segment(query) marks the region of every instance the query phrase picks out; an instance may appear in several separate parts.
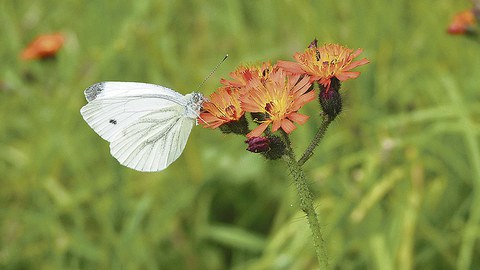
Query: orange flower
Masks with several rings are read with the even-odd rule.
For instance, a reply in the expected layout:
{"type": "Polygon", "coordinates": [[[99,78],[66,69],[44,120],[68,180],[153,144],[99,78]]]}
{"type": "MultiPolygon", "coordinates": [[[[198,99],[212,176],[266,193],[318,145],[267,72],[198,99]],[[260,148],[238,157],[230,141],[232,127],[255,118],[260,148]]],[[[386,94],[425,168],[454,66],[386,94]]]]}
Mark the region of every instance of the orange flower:
{"type": "Polygon", "coordinates": [[[237,87],[243,89],[253,77],[267,78],[269,74],[273,69],[271,63],[265,61],[260,68],[260,66],[240,66],[234,71],[229,74],[233,80],[220,79],[221,84],[228,86],[232,86],[237,87]]]}
{"type": "Polygon", "coordinates": [[[318,48],[311,46],[302,53],[297,53],[293,56],[298,62],[282,61],[278,61],[277,65],[292,74],[306,74],[310,76],[310,82],[317,81],[325,87],[327,92],[330,87],[331,79],[334,77],[341,81],[357,78],[361,72],[351,71],[353,68],[370,63],[366,58],[357,61],[353,61],[363,50],[358,48],[355,52],[352,50],[337,44],[328,44],[318,48]]]}
{"type": "Polygon", "coordinates": [[[59,33],[47,35],[42,35],[38,37],[24,49],[20,57],[25,60],[36,59],[41,59],[51,57],[55,55],[62,46],[64,42],[64,36],[59,33]]]}
{"type": "Polygon", "coordinates": [[[449,34],[455,35],[459,35],[468,33],[472,31],[473,31],[476,21],[475,15],[473,10],[467,10],[456,14],[453,19],[447,30],[449,34]]]}
{"type": "Polygon", "coordinates": [[[276,132],[281,127],[286,133],[290,133],[297,128],[293,123],[294,122],[301,124],[307,122],[308,116],[296,112],[307,103],[315,99],[315,91],[308,91],[311,85],[308,76],[295,75],[289,76],[281,69],[275,68],[270,73],[268,79],[263,80],[259,77],[252,78],[248,87],[248,93],[240,97],[243,109],[247,112],[254,112],[263,114],[262,119],[255,119],[255,121],[261,124],[247,135],[248,138],[260,136],[272,122],[272,132],[276,132]]]}
{"type": "Polygon", "coordinates": [[[233,87],[225,86],[218,88],[216,92],[212,93],[209,98],[209,101],[205,101],[202,106],[204,111],[200,115],[200,120],[204,123],[204,127],[213,129],[218,127],[226,123],[239,120],[244,114],[244,112],[241,107],[239,99],[241,94],[239,90],[233,87]]]}

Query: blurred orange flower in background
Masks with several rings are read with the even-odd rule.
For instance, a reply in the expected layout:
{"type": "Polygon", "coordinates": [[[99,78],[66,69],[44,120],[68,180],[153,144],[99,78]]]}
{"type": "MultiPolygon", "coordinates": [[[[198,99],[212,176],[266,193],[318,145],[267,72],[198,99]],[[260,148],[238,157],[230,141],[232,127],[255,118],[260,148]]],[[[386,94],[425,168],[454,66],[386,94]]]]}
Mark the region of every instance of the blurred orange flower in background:
{"type": "Polygon", "coordinates": [[[448,33],[454,35],[459,35],[468,33],[473,31],[475,26],[477,22],[473,8],[456,14],[453,18],[447,30],[448,33]]]}
{"type": "Polygon", "coordinates": [[[327,93],[330,87],[331,79],[334,77],[341,81],[357,78],[361,73],[356,71],[351,71],[353,68],[370,63],[366,58],[356,61],[353,60],[362,53],[363,49],[357,49],[355,52],[352,50],[337,44],[328,44],[320,47],[310,46],[302,53],[296,53],[294,56],[297,62],[285,61],[278,61],[277,65],[287,71],[293,74],[306,74],[310,76],[310,82],[318,81],[324,88],[325,86],[327,93]]]}
{"type": "Polygon", "coordinates": [[[23,50],[21,54],[21,58],[25,60],[38,59],[42,59],[52,57],[56,54],[63,45],[65,40],[64,36],[60,33],[56,33],[52,34],[44,35],[39,36],[34,40],[23,50]]]}

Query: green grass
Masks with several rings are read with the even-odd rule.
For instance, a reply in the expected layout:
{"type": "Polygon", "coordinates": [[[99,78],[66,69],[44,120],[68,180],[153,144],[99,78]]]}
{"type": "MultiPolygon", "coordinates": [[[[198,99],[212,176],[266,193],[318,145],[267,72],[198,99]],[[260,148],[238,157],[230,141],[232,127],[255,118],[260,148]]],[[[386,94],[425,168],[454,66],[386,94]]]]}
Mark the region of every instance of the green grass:
{"type": "MultiPolygon", "coordinates": [[[[83,90],[94,82],[109,80],[154,82],[187,94],[195,89],[226,52],[231,56],[200,90],[208,95],[239,64],[291,58],[294,52],[302,50],[315,36],[323,42],[337,42],[352,48],[361,47],[372,63],[359,69],[363,74],[357,79],[343,84],[345,110],[330,127],[323,142],[305,166],[327,242],[330,264],[336,269],[480,269],[480,85],[480,43],[465,38],[447,35],[445,30],[453,13],[468,8],[469,3],[413,1],[119,1],[7,1],[0,2],[0,143],[0,269],[315,269],[316,261],[310,232],[303,214],[299,211],[294,187],[282,162],[270,162],[245,150],[244,138],[197,127],[193,130],[184,154],[165,171],[158,173],[140,173],[121,166],[110,156],[108,145],[85,124],[78,110],[85,104],[83,90]],[[54,61],[21,61],[18,54],[36,35],[58,31],[66,33],[67,42],[54,61]]],[[[314,117],[291,135],[297,155],[305,148],[320,122],[319,117],[314,117]]],[[[316,116],[319,107],[311,103],[302,112],[316,116]]]]}

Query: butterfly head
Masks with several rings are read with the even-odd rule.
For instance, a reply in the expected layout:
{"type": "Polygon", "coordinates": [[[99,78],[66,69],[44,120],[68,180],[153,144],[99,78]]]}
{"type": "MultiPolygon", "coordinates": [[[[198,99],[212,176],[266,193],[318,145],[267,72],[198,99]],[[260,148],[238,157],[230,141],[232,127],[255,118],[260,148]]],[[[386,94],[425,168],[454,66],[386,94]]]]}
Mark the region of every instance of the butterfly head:
{"type": "Polygon", "coordinates": [[[193,93],[186,95],[187,99],[187,103],[186,106],[187,110],[186,113],[188,117],[195,119],[199,116],[202,105],[205,100],[205,98],[202,93],[197,92],[193,92],[193,93]]]}

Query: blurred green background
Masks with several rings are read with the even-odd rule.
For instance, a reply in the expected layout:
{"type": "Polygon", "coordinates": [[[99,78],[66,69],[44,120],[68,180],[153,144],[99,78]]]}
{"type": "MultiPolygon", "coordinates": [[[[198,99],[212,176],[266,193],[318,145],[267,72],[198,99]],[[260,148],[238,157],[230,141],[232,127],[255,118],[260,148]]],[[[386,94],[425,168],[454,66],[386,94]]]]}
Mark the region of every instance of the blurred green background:
{"type": "MultiPolygon", "coordinates": [[[[305,216],[298,209],[295,188],[282,161],[271,162],[245,150],[244,138],[198,127],[193,130],[184,154],[164,172],[140,173],[121,166],[110,156],[108,144],[90,129],[78,111],[86,103],[82,91],[95,82],[113,80],[157,83],[186,94],[193,91],[227,52],[231,56],[200,90],[208,95],[219,86],[219,81],[240,64],[292,59],[294,52],[302,50],[316,36],[321,44],[332,41],[354,49],[361,47],[371,64],[356,69],[363,73],[358,79],[343,83],[344,112],[330,127],[323,142],[305,166],[326,240],[330,265],[336,269],[480,269],[480,263],[480,105],[480,43],[460,36],[448,36],[445,30],[454,13],[471,7],[469,1],[369,1],[365,0],[309,1],[196,1],[192,0],[164,1],[24,1],[2,0],[0,4],[0,269],[318,269],[305,216]],[[66,35],[66,43],[53,61],[21,61],[18,54],[35,36],[58,31],[66,35]]],[[[320,123],[318,105],[313,102],[301,110],[312,118],[291,135],[297,156],[303,151],[320,123]]]]}

